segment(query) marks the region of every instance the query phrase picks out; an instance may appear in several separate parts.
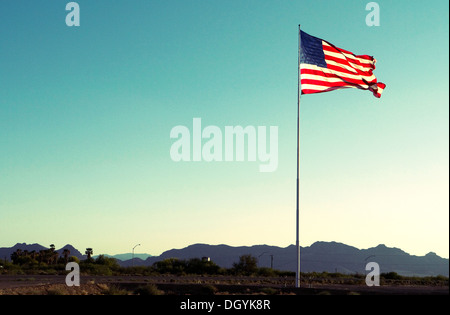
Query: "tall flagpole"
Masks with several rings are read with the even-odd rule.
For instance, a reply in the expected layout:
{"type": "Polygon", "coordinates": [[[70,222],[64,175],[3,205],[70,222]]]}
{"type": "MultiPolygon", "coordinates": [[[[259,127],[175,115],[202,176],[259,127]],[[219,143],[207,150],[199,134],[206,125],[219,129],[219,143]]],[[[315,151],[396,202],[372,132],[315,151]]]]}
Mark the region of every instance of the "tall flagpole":
{"type": "Polygon", "coordinates": [[[300,254],[299,233],[299,183],[300,167],[299,169],[300,163],[300,93],[301,95],[300,86],[301,82],[300,77],[300,65],[301,43],[301,33],[300,26],[299,24],[298,45],[298,100],[297,131],[297,170],[296,193],[296,237],[297,259],[296,281],[295,282],[296,288],[300,288],[300,254]]]}

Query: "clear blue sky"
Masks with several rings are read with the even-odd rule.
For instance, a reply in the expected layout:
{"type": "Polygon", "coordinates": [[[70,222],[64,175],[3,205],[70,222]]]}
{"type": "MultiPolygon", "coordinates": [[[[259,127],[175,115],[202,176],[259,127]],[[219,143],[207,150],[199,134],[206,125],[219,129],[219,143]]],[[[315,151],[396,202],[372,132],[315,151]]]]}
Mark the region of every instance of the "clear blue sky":
{"type": "Polygon", "coordinates": [[[375,76],[388,85],[381,99],[374,98],[370,92],[351,89],[301,97],[301,246],[308,246],[316,241],[338,241],[360,248],[369,248],[382,243],[420,256],[430,251],[449,258],[449,10],[447,1],[377,1],[381,10],[381,26],[369,28],[365,23],[367,1],[179,0],[114,0],[77,1],[81,9],[81,27],[69,27],[65,23],[67,1],[1,0],[0,7],[0,247],[12,246],[17,242],[63,245],[69,243],[80,249],[93,246],[95,254],[130,252],[134,244],[141,243],[137,251],[157,255],[166,250],[198,243],[241,245],[265,244],[283,246],[295,243],[295,210],[298,23],[304,31],[355,53],[373,55],[378,61],[375,76]],[[275,173],[260,173],[255,162],[176,163],[170,159],[170,130],[177,125],[192,127],[193,117],[201,117],[203,125],[228,126],[279,126],[279,166],[275,173]]]}

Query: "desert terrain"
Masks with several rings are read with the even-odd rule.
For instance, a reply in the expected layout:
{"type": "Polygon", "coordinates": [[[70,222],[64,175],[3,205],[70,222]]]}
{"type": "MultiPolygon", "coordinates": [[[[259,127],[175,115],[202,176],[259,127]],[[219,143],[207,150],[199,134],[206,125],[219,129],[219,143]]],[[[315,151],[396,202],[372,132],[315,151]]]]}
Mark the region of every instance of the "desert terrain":
{"type": "Polygon", "coordinates": [[[178,276],[170,275],[148,276],[137,275],[103,276],[86,275],[80,277],[80,286],[69,287],[65,283],[65,275],[0,275],[0,295],[449,295],[448,283],[437,283],[433,285],[422,285],[415,283],[383,283],[377,287],[370,287],[360,283],[350,283],[336,279],[332,281],[320,281],[316,279],[304,279],[300,288],[294,288],[294,279],[290,277],[218,276],[178,276]]]}

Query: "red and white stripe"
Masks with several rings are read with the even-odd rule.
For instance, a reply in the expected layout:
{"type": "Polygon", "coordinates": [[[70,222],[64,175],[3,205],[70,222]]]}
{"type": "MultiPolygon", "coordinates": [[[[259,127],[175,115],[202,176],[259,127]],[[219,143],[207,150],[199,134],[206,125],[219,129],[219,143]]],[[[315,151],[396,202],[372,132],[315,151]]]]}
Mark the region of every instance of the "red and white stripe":
{"type": "Polygon", "coordinates": [[[327,64],[327,68],[302,63],[300,66],[301,76],[301,86],[302,94],[309,94],[326,92],[339,89],[348,88],[355,88],[372,91],[377,98],[380,98],[386,84],[378,83],[373,73],[376,61],[373,57],[366,55],[355,55],[348,51],[336,47],[325,41],[322,41],[322,44],[325,56],[325,60],[327,64]]]}

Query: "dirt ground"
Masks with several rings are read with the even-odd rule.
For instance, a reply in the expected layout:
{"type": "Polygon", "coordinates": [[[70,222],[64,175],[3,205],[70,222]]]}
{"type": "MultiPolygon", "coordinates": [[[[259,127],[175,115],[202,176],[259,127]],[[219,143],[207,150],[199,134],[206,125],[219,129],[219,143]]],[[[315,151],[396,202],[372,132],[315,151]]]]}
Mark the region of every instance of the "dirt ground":
{"type": "Polygon", "coordinates": [[[362,285],[339,283],[334,284],[302,283],[301,288],[294,288],[293,279],[276,277],[270,278],[218,276],[92,276],[81,276],[81,285],[77,287],[68,287],[65,283],[65,275],[0,275],[0,295],[128,295],[139,294],[162,295],[302,295],[449,295],[449,285],[426,286],[422,285],[382,285],[378,287],[370,287],[362,285]],[[147,290],[138,290],[143,288],[147,290]]]}

